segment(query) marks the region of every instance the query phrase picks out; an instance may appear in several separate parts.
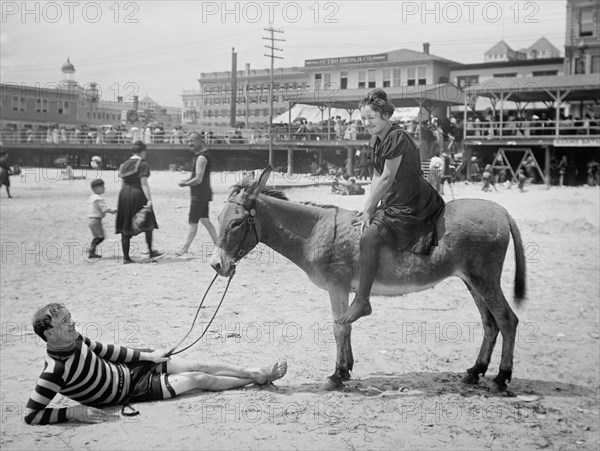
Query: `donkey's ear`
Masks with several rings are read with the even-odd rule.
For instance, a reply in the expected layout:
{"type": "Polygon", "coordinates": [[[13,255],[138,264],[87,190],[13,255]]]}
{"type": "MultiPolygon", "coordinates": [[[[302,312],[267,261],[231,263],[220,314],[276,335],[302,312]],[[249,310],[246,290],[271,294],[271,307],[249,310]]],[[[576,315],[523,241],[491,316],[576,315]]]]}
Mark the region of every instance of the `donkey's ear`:
{"type": "Polygon", "coordinates": [[[259,177],[258,181],[253,184],[250,190],[248,197],[251,200],[255,200],[256,198],[263,190],[266,185],[272,171],[272,166],[269,165],[266,169],[265,168],[259,177]]]}

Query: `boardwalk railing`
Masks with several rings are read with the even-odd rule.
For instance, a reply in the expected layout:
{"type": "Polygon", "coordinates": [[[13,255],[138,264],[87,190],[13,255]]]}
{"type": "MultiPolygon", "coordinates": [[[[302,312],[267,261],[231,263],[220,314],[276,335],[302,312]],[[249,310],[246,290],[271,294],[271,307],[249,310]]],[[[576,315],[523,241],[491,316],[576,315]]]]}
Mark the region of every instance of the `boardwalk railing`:
{"type": "Polygon", "coordinates": [[[543,137],[548,138],[571,137],[600,137],[600,123],[592,120],[581,120],[573,121],[569,120],[553,121],[531,120],[522,120],[518,121],[498,121],[468,122],[465,127],[465,139],[475,138],[479,139],[484,138],[496,138],[543,137]]]}

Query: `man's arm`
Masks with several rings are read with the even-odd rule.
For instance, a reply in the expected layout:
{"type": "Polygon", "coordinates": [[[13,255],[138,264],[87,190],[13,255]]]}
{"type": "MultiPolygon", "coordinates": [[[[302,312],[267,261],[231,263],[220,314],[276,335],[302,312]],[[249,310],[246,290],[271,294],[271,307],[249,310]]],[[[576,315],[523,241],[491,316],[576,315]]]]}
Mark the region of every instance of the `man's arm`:
{"type": "Polygon", "coordinates": [[[59,391],[64,383],[61,375],[64,371],[64,364],[55,361],[54,364],[48,365],[44,371],[40,376],[38,382],[27,403],[24,414],[24,420],[27,424],[34,425],[42,425],[66,422],[72,420],[89,423],[97,423],[103,421],[107,418],[107,414],[101,410],[92,407],[81,405],[57,408],[49,408],[48,405],[59,391]]]}
{"type": "Polygon", "coordinates": [[[201,155],[197,158],[196,163],[196,176],[180,184],[182,186],[194,186],[202,183],[206,166],[208,161],[205,157],[201,155]]]}
{"type": "Polygon", "coordinates": [[[110,344],[108,345],[93,341],[86,337],[83,337],[84,342],[90,349],[93,352],[101,358],[114,363],[135,363],[139,361],[151,361],[157,363],[161,363],[170,359],[165,357],[164,358],[165,351],[157,350],[141,350],[110,344]]]}
{"type": "Polygon", "coordinates": [[[24,421],[29,424],[46,424],[64,422],[68,421],[67,412],[67,408],[47,408],[48,405],[59,391],[64,383],[62,376],[64,365],[58,362],[47,362],[46,367],[40,376],[36,386],[32,392],[26,406],[24,414],[24,421]]]}

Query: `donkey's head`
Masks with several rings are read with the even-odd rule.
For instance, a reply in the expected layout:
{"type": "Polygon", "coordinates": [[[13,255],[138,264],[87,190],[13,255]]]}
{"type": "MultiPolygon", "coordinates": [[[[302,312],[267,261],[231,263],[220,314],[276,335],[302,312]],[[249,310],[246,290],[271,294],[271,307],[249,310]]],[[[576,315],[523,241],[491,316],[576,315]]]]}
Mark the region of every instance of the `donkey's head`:
{"type": "Polygon", "coordinates": [[[235,264],[252,250],[260,242],[260,226],[256,221],[256,201],[258,196],[264,189],[272,170],[270,166],[265,169],[257,180],[246,177],[239,185],[234,185],[224,207],[219,216],[219,226],[217,246],[212,254],[211,265],[220,276],[229,276],[235,268],[235,264]]]}

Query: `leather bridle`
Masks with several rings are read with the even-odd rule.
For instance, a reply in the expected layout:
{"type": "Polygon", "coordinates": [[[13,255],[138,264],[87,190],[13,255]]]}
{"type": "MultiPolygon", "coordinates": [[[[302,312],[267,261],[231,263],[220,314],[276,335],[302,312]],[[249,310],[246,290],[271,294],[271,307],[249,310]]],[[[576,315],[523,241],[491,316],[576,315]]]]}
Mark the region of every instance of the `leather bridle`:
{"type": "Polygon", "coordinates": [[[255,246],[259,244],[260,240],[256,224],[255,218],[256,214],[256,210],[252,207],[249,208],[245,205],[239,202],[232,200],[227,200],[226,202],[235,204],[245,209],[249,216],[245,222],[246,224],[243,237],[240,241],[234,260],[236,262],[245,256],[246,252],[241,248],[251,229],[253,230],[256,242],[255,246]]]}

